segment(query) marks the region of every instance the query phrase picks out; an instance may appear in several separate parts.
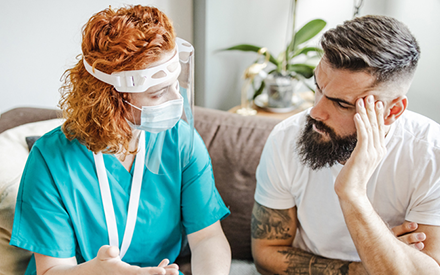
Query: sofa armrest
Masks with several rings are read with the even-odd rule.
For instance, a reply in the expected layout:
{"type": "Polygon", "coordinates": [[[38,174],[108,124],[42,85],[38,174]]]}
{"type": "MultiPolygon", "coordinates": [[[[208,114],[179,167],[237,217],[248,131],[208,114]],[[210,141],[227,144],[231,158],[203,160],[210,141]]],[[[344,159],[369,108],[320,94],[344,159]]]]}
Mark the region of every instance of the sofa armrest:
{"type": "MultiPolygon", "coordinates": [[[[28,251],[9,245],[12,229],[17,195],[21,177],[29,152],[29,146],[26,141],[26,138],[32,136],[40,136],[63,123],[63,119],[47,119],[47,120],[31,123],[26,123],[13,128],[0,134],[0,172],[0,253],[1,257],[0,264],[0,274],[8,275],[11,274],[23,274],[25,271],[32,253],[28,251]]],[[[4,126],[3,122],[7,123],[9,121],[1,121],[4,126]]],[[[13,115],[16,111],[9,113],[13,115]]],[[[23,120],[26,122],[30,120],[23,120]]]]}

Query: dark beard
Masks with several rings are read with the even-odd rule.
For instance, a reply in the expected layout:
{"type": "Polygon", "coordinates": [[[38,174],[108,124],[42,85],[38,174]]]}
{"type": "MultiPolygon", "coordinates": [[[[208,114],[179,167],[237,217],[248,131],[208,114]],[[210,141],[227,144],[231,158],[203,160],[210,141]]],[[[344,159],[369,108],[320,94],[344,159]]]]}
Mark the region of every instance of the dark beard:
{"type": "Polygon", "coordinates": [[[327,165],[332,166],[338,162],[344,162],[348,160],[357,143],[357,137],[356,133],[348,136],[342,137],[336,134],[333,129],[332,129],[323,123],[312,118],[308,114],[307,118],[307,122],[303,131],[297,143],[297,147],[301,162],[314,170],[320,169],[327,165]],[[331,139],[328,141],[322,141],[322,135],[312,129],[313,125],[319,130],[328,134],[331,139]]]}

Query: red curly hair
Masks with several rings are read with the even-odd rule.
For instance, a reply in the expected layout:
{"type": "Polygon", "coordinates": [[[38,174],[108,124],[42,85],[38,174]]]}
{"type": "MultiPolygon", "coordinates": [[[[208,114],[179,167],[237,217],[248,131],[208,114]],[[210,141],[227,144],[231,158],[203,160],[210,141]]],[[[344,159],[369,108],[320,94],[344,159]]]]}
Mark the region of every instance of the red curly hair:
{"type": "Polygon", "coordinates": [[[73,68],[66,70],[62,78],[64,83],[60,90],[61,94],[60,107],[66,120],[62,127],[63,132],[69,140],[77,139],[89,149],[96,153],[100,151],[113,154],[124,152],[129,152],[128,145],[132,137],[132,130],[125,119],[132,119],[131,109],[123,102],[130,99],[130,94],[117,92],[114,87],[95,78],[86,71],[83,62],[83,56],[92,67],[109,74],[121,71],[145,69],[150,64],[160,59],[162,54],[173,50],[175,45],[175,33],[171,22],[165,14],[153,7],[137,5],[138,6],[128,6],[115,10],[108,8],[92,16],[83,28],[82,33],[82,55],[78,56],[79,61],[73,68]]]}

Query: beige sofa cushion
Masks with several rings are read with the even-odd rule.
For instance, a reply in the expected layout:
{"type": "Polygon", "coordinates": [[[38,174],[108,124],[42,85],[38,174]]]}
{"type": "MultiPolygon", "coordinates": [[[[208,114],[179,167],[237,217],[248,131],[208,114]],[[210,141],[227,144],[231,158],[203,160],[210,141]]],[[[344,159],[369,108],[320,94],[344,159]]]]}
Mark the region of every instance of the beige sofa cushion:
{"type": "Polygon", "coordinates": [[[281,120],[257,116],[242,116],[222,111],[200,108],[195,111],[195,127],[203,139],[211,157],[216,186],[226,205],[230,208],[231,214],[221,222],[223,229],[231,247],[233,259],[252,260],[251,249],[251,215],[254,202],[254,195],[256,184],[255,174],[265,142],[273,127],[281,120]]]}
{"type": "Polygon", "coordinates": [[[0,264],[0,274],[4,275],[15,274],[23,274],[27,266],[31,253],[25,250],[15,247],[9,245],[12,227],[17,193],[23,169],[25,165],[29,152],[25,138],[29,136],[40,136],[54,128],[62,124],[62,119],[53,119],[44,121],[26,124],[10,129],[0,134],[0,253],[1,257],[0,264]]]}

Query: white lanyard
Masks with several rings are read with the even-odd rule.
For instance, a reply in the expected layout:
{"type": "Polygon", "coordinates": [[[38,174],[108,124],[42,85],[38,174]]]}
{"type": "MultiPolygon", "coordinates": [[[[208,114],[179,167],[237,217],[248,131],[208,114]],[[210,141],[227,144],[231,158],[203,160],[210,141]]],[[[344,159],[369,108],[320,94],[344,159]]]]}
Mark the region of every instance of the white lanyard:
{"type": "MultiPolygon", "coordinates": [[[[129,202],[126,224],[124,235],[120,251],[120,258],[123,258],[131,242],[136,222],[140,196],[143,175],[145,158],[145,132],[142,130],[139,138],[138,152],[136,157],[129,202]]],[[[101,194],[108,231],[109,239],[109,245],[119,247],[119,242],[116,219],[109,184],[102,153],[98,152],[94,157],[101,194]]]]}

